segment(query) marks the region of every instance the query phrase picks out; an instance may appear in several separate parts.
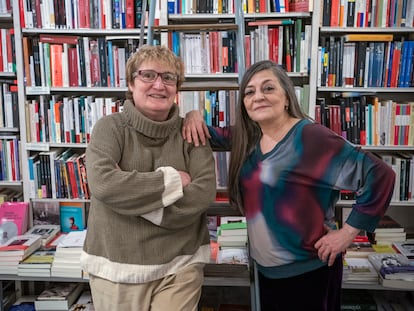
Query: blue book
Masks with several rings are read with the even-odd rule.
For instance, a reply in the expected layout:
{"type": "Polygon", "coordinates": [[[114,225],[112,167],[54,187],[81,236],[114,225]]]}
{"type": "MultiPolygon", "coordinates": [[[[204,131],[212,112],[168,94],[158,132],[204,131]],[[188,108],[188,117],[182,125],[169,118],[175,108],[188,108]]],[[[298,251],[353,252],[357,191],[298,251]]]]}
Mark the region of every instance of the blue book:
{"type": "Polygon", "coordinates": [[[115,87],[114,67],[113,58],[113,48],[112,41],[108,40],[107,43],[108,62],[109,76],[109,86],[114,87],[115,87]]]}
{"type": "Polygon", "coordinates": [[[79,202],[60,202],[60,218],[61,232],[81,231],[85,229],[85,207],[83,203],[79,202]]]}

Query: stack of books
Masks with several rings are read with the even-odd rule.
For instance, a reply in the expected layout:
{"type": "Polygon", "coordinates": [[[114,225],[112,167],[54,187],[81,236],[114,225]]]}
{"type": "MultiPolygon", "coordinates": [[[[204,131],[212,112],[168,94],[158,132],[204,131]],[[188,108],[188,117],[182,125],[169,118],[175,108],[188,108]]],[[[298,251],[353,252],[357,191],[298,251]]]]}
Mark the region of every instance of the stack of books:
{"type": "Polygon", "coordinates": [[[371,241],[376,244],[391,244],[394,242],[402,242],[406,240],[407,235],[403,226],[390,216],[386,214],[380,221],[377,227],[374,232],[370,234],[371,241]]]}
{"type": "Polygon", "coordinates": [[[74,231],[70,232],[61,240],[59,242],[56,249],[54,260],[52,264],[51,271],[51,276],[58,277],[81,278],[83,277],[83,274],[80,262],[80,258],[82,251],[86,235],[86,230],[82,231],[74,231]]]}
{"type": "Polygon", "coordinates": [[[36,311],[63,310],[68,311],[78,298],[83,290],[83,283],[63,283],[52,283],[36,298],[35,303],[34,302],[36,311]]]}
{"type": "Polygon", "coordinates": [[[378,253],[374,254],[370,254],[368,258],[371,263],[376,270],[379,276],[379,282],[385,287],[397,288],[399,289],[414,290],[414,266],[404,255],[396,253],[378,253]]]}
{"type": "Polygon", "coordinates": [[[18,274],[18,264],[38,249],[40,248],[41,244],[41,237],[38,235],[22,234],[24,235],[18,235],[8,240],[4,245],[0,246],[0,274],[18,274]]]}
{"type": "Polygon", "coordinates": [[[343,282],[353,284],[378,284],[378,273],[372,265],[368,258],[346,257],[345,256],[343,266],[343,282]]]}
{"type": "Polygon", "coordinates": [[[366,235],[359,235],[354,238],[353,242],[349,245],[347,249],[346,248],[345,258],[367,258],[370,253],[374,253],[375,251],[369,239],[366,235]]]}
{"type": "Polygon", "coordinates": [[[38,250],[36,251],[24,260],[18,264],[18,270],[17,274],[20,276],[28,276],[51,277],[51,268],[54,258],[55,250],[38,250]]]}
{"type": "Polygon", "coordinates": [[[217,242],[219,247],[216,262],[220,264],[226,263],[233,264],[248,264],[248,259],[247,244],[248,240],[247,233],[247,225],[245,217],[221,217],[220,221],[220,225],[218,228],[217,242]]]}

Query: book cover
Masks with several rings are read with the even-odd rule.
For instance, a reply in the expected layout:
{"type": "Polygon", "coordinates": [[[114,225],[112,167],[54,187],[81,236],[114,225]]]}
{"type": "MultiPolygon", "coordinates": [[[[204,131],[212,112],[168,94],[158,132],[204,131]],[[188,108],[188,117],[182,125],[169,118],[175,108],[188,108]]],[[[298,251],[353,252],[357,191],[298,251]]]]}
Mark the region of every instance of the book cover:
{"type": "Polygon", "coordinates": [[[41,250],[39,249],[33,253],[20,263],[19,262],[19,267],[25,267],[30,268],[28,267],[45,268],[50,268],[53,262],[55,254],[55,250],[41,250]]]}
{"type": "Polygon", "coordinates": [[[58,201],[33,201],[32,204],[33,221],[33,225],[60,225],[60,206],[58,201]]]}
{"type": "Polygon", "coordinates": [[[28,223],[28,202],[5,202],[0,205],[0,245],[4,244],[10,239],[18,235],[22,235],[27,231],[28,223]]]}
{"type": "Polygon", "coordinates": [[[24,234],[22,235],[18,235],[8,240],[4,245],[0,246],[0,256],[8,256],[12,254],[15,255],[26,257],[32,253],[36,250],[41,246],[41,237],[38,235],[32,235],[24,234]]]}
{"type": "Polygon", "coordinates": [[[63,232],[80,231],[84,230],[85,226],[85,208],[84,203],[78,202],[60,202],[60,219],[61,231],[63,232]]]}
{"type": "Polygon", "coordinates": [[[407,288],[414,288],[414,266],[410,262],[404,255],[396,253],[382,253],[380,254],[371,254],[367,257],[378,273],[381,279],[381,283],[385,286],[407,288]],[[394,280],[395,282],[387,282],[387,280],[394,280]],[[397,279],[401,284],[397,285],[397,279]]]}
{"type": "Polygon", "coordinates": [[[36,310],[69,310],[70,308],[77,299],[81,293],[83,289],[83,283],[68,283],[62,282],[60,283],[50,283],[52,284],[37,296],[35,303],[36,310]]]}
{"type": "Polygon", "coordinates": [[[51,241],[60,231],[60,225],[42,224],[44,225],[35,225],[26,232],[26,234],[33,234],[40,235],[42,239],[42,245],[45,245],[51,241]]]}
{"type": "Polygon", "coordinates": [[[392,247],[399,253],[406,257],[409,260],[414,260],[414,240],[407,240],[405,241],[396,241],[392,243],[392,247]]]}

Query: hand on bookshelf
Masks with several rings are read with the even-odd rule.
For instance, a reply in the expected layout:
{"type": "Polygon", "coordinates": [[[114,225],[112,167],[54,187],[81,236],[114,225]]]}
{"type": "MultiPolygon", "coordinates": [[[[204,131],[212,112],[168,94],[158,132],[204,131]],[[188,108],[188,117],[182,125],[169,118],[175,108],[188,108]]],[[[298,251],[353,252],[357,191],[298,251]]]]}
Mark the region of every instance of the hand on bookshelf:
{"type": "Polygon", "coordinates": [[[182,129],[182,134],[184,139],[189,143],[194,143],[195,146],[199,146],[200,143],[205,146],[206,142],[206,138],[210,138],[210,135],[207,126],[204,121],[203,117],[200,111],[194,110],[187,113],[185,117],[182,129]]]}

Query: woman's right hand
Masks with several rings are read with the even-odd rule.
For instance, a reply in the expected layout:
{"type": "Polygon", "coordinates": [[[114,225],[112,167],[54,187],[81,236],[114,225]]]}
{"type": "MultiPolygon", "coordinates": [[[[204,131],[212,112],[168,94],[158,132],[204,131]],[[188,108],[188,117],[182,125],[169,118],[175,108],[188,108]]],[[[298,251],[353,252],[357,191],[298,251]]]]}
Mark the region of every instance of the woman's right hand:
{"type": "Polygon", "coordinates": [[[181,178],[182,186],[183,188],[189,184],[191,183],[191,176],[186,172],[182,171],[178,171],[179,174],[181,178]]]}
{"type": "Polygon", "coordinates": [[[206,138],[208,139],[211,138],[207,126],[204,121],[203,117],[200,111],[194,110],[187,113],[184,119],[182,130],[182,135],[185,140],[189,143],[194,143],[195,146],[199,146],[199,144],[205,145],[207,141],[206,138]]]}

